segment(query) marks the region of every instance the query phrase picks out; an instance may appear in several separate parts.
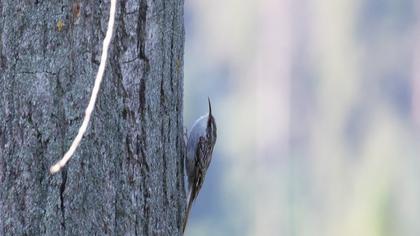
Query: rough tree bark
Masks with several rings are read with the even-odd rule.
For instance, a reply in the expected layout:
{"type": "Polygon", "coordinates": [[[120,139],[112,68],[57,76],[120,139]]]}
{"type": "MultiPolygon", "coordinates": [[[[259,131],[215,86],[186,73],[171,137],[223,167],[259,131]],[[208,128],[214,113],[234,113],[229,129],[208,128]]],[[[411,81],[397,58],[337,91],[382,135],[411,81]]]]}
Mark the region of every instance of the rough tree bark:
{"type": "Polygon", "coordinates": [[[183,139],[183,49],[184,43],[183,0],[119,0],[117,4],[116,23],[105,75],[89,128],[75,154],[63,171],[55,175],[48,174],[48,168],[64,154],[78,130],[90,95],[98,65],[109,14],[109,1],[92,1],[68,0],[58,1],[26,0],[22,1],[0,0],[0,220],[0,235],[179,235],[185,204],[182,161],[185,150],[183,139]]]}

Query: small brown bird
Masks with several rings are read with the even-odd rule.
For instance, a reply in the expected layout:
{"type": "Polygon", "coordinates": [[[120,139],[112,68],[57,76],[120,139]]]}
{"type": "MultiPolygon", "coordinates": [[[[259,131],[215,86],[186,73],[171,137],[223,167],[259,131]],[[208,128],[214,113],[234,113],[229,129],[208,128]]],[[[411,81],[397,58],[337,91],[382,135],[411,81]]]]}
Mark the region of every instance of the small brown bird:
{"type": "Polygon", "coordinates": [[[196,198],[201,188],[205,178],[206,173],[212,158],[212,154],[217,137],[217,131],[215,119],[212,114],[210,99],[208,99],[209,113],[199,118],[194,124],[188,137],[187,146],[186,171],[187,172],[188,182],[187,208],[183,226],[183,233],[187,223],[190,210],[193,202],[196,198]]]}

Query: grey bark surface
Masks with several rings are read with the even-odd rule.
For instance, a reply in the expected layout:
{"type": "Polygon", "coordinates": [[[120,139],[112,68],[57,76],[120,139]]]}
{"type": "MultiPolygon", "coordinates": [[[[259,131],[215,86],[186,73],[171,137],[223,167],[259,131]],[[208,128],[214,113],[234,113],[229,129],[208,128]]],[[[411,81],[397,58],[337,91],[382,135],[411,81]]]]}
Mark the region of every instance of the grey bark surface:
{"type": "Polygon", "coordinates": [[[104,78],[88,130],[75,154],[64,169],[56,175],[50,175],[48,171],[50,166],[63,156],[76,134],[83,118],[98,67],[109,14],[109,1],[46,1],[38,0],[28,1],[0,0],[0,231],[0,235],[179,235],[185,206],[185,196],[183,178],[183,157],[185,153],[185,145],[183,141],[183,50],[184,45],[183,0],[140,0],[136,1],[118,0],[115,27],[104,78]]]}

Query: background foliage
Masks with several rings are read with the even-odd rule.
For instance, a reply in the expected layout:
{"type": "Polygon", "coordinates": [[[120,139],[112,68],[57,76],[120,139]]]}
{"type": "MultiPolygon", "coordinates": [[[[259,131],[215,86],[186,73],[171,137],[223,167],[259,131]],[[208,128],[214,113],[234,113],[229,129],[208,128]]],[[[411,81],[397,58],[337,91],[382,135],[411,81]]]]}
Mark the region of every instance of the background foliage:
{"type": "Polygon", "coordinates": [[[414,0],[259,0],[186,0],[185,119],[189,127],[198,116],[206,112],[206,97],[212,98],[219,134],[212,165],[197,201],[193,207],[189,235],[420,235],[420,173],[419,169],[420,85],[420,4],[414,0]]]}

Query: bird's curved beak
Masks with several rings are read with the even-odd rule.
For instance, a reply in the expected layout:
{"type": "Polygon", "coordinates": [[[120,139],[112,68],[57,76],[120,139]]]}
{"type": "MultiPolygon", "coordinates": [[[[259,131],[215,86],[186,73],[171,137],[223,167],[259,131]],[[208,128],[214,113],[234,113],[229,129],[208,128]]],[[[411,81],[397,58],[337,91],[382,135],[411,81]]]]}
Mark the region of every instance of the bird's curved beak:
{"type": "Polygon", "coordinates": [[[209,116],[212,116],[211,105],[210,98],[208,97],[209,113],[209,116]]]}

